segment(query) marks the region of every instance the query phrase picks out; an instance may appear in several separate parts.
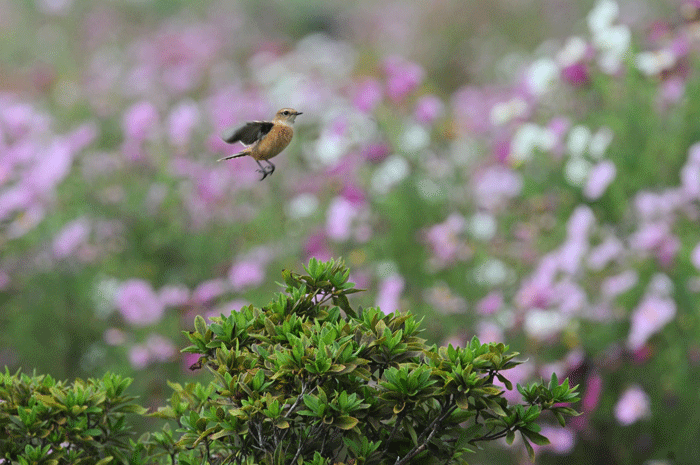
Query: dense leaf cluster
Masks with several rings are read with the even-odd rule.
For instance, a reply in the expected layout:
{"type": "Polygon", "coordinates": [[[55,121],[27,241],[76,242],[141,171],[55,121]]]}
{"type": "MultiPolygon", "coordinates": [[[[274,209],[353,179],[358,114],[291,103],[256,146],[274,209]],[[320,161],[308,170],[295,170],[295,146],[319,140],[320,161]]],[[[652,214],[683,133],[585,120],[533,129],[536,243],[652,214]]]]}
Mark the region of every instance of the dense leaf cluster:
{"type": "Polygon", "coordinates": [[[542,383],[518,388],[525,403],[509,405],[497,380],[508,389],[514,388],[503,373],[520,363],[503,343],[481,344],[476,337],[464,348],[428,346],[420,336],[419,322],[410,313],[383,314],[378,308],[352,309],[346,296],[357,291],[348,280],[349,271],[341,261],[320,262],[312,258],[304,275],[283,271],[285,291],[264,308],[249,306],[229,315],[213,318],[209,326],[201,316],[195,319],[195,330],[186,334],[192,344],[184,351],[202,354],[194,368],[205,366],[216,376],[210,387],[173,385],[175,392],[168,406],[155,415],[178,421],[181,434],[178,440],[159,438],[174,453],[184,447],[189,453],[178,456],[181,463],[194,463],[203,457],[211,463],[262,464],[270,465],[352,463],[357,464],[464,463],[464,454],[481,442],[505,437],[510,443],[519,431],[531,457],[534,453],[530,443],[547,444],[536,422],[543,410],[551,410],[563,426],[565,415],[577,415],[574,409],[561,405],[577,401],[575,389],[553,376],[548,386],[542,383]]]}
{"type": "Polygon", "coordinates": [[[146,410],[133,402],[135,398],[125,394],[126,388],[131,384],[131,380],[114,374],[107,374],[101,379],[77,380],[70,384],[55,380],[50,376],[31,376],[19,373],[12,374],[6,369],[5,373],[0,375],[0,463],[9,463],[22,465],[37,464],[86,464],[127,463],[140,454],[140,447],[129,438],[131,431],[126,419],[127,414],[143,414],[146,410]]]}
{"type": "Polygon", "coordinates": [[[349,272],[342,261],[319,262],[312,258],[306,276],[284,271],[285,290],[264,308],[249,306],[227,316],[214,317],[208,325],[200,315],[195,320],[195,330],[186,334],[192,344],[183,351],[202,354],[193,368],[207,367],[215,378],[208,384],[192,383],[186,386],[169,382],[174,391],[170,402],[151,415],[171,421],[159,432],[145,434],[135,443],[130,437],[126,414],[146,414],[124,391],[131,381],[114,374],[70,384],[53,380],[50,376],[0,375],[0,463],[24,464],[167,464],[326,465],[341,463],[359,465],[465,463],[464,454],[485,441],[505,438],[510,443],[519,432],[531,457],[535,456],[531,444],[547,444],[536,423],[543,410],[550,410],[564,427],[564,416],[578,414],[566,405],[578,400],[575,388],[553,376],[550,382],[517,387],[523,398],[523,404],[510,405],[503,396],[503,388],[514,389],[504,372],[520,363],[503,343],[481,344],[476,337],[464,348],[428,346],[420,336],[419,322],[409,313],[383,314],[378,308],[352,309],[346,296],[357,291],[348,280],[349,272]]]}

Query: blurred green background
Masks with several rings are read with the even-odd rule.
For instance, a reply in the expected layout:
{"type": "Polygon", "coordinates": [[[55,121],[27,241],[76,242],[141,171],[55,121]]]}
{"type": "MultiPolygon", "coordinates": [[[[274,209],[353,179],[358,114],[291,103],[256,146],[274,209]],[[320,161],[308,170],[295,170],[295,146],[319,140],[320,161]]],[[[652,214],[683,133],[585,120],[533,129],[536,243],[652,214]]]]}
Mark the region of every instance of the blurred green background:
{"type": "MultiPolygon", "coordinates": [[[[463,344],[476,334],[484,341],[504,341],[529,360],[510,378],[521,383],[554,373],[581,384],[583,414],[566,428],[544,428],[553,445],[538,450],[538,463],[590,464],[691,463],[698,457],[700,334],[698,330],[700,179],[700,81],[698,77],[698,3],[693,1],[604,1],[378,2],[110,0],[0,0],[0,365],[67,378],[98,376],[108,370],[135,377],[134,389],[146,406],[157,407],[171,393],[165,382],[199,377],[187,369],[193,361],[179,354],[195,316],[227,313],[249,303],[264,305],[278,289],[281,269],[299,270],[311,258],[344,257],[359,288],[355,304],[423,314],[426,339],[437,344],[463,344]],[[223,129],[249,120],[270,119],[281,106],[298,109],[294,142],[276,159],[276,173],[260,183],[255,162],[246,158],[217,163],[216,159],[240,150],[219,140],[223,129]]],[[[523,446],[499,444],[473,457],[474,464],[526,462],[523,446]]]]}

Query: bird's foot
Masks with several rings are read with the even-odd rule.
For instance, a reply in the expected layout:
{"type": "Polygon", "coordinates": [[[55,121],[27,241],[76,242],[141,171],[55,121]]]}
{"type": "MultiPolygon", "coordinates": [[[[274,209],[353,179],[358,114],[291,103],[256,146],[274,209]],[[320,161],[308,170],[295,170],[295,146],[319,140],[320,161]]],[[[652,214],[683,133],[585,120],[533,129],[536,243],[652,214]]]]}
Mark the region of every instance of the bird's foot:
{"type": "Polygon", "coordinates": [[[260,181],[264,180],[267,176],[271,175],[274,170],[274,169],[271,170],[262,168],[264,169],[260,169],[256,170],[257,172],[262,173],[262,177],[260,180],[260,181]]]}

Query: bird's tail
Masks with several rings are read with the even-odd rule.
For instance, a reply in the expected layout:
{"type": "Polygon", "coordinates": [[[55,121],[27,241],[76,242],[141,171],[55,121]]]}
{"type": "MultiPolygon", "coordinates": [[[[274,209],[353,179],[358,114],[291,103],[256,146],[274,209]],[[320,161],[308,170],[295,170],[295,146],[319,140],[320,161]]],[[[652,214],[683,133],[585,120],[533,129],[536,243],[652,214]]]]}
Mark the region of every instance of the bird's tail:
{"type": "Polygon", "coordinates": [[[219,159],[216,161],[222,161],[231,159],[245,156],[250,154],[250,150],[248,149],[244,149],[244,150],[236,154],[227,156],[219,159]]]}

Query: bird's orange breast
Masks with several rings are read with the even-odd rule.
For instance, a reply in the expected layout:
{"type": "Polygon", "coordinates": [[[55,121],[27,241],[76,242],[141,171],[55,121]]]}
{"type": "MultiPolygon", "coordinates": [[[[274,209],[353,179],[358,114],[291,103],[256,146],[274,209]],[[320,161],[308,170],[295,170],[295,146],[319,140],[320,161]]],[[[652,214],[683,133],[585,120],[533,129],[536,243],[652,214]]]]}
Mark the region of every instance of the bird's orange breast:
{"type": "Polygon", "coordinates": [[[282,150],[288,146],[292,139],[293,135],[293,129],[289,126],[281,124],[275,124],[272,128],[269,133],[264,136],[252,149],[252,157],[259,160],[267,160],[279,154],[282,150]]]}

